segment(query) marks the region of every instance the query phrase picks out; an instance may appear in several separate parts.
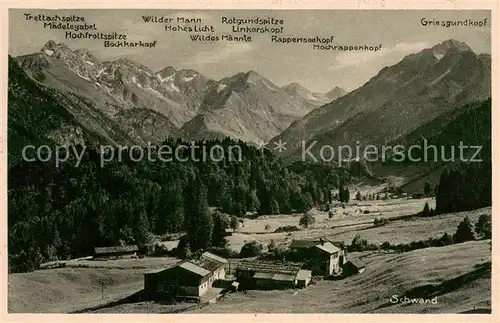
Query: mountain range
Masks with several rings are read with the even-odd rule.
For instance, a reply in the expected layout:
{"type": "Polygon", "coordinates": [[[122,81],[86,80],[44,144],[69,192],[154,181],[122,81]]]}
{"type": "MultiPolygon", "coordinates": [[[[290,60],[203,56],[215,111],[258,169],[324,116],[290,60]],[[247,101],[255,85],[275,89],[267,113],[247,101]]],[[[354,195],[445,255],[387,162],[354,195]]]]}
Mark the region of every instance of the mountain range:
{"type": "MultiPolygon", "coordinates": [[[[71,107],[67,107],[75,117],[94,131],[102,126],[94,119],[89,126],[88,114],[81,111],[90,109],[101,112],[127,134],[129,141],[140,144],[149,142],[158,143],[169,137],[182,137],[186,139],[196,139],[212,137],[229,137],[255,143],[267,141],[277,135],[292,123],[316,108],[346,93],[343,89],[335,88],[326,94],[314,93],[297,84],[293,84],[280,88],[264,77],[253,71],[237,74],[218,81],[212,80],[193,70],[187,69],[177,70],[170,66],[155,72],[140,63],[124,58],[111,61],[101,61],[86,49],[72,50],[65,44],[48,41],[39,52],[16,57],[16,61],[25,72],[40,85],[56,90],[71,107]],[[74,96],[85,102],[85,107],[74,110],[74,96]]],[[[103,135],[113,141],[123,142],[124,137],[116,138],[111,132],[103,135]]]]}
{"type": "Polygon", "coordinates": [[[312,150],[316,154],[322,145],[340,146],[347,145],[354,147],[358,142],[361,147],[369,144],[380,145],[392,142],[443,114],[468,103],[486,100],[491,96],[491,56],[486,54],[476,55],[467,44],[454,40],[448,40],[441,43],[405,57],[397,64],[384,68],[361,87],[312,111],[301,119],[292,123],[287,129],[271,141],[287,142],[288,149],[282,152],[285,156],[295,157],[300,155],[300,147],[302,140],[306,143],[305,147],[309,147],[311,143],[316,142],[312,150]]]}
{"type": "MultiPolygon", "coordinates": [[[[85,49],[70,50],[66,45],[48,41],[39,52],[9,59],[9,149],[31,142],[81,143],[90,141],[120,144],[134,144],[159,143],[170,137],[179,137],[189,140],[230,137],[252,143],[265,143],[286,142],[287,149],[277,153],[288,160],[296,160],[301,154],[300,146],[302,141],[308,146],[315,141],[312,153],[316,156],[321,145],[381,145],[410,144],[426,137],[445,143],[467,138],[472,146],[475,137],[485,145],[491,144],[491,122],[488,118],[491,94],[491,55],[474,53],[467,44],[454,40],[447,40],[434,46],[409,55],[393,65],[385,67],[363,85],[348,93],[337,86],[327,93],[315,93],[295,82],[281,87],[254,71],[243,72],[215,81],[191,69],[176,69],[170,66],[155,72],[143,65],[128,59],[101,61],[85,49]],[[468,126],[466,121],[472,117],[478,120],[468,126]]],[[[378,177],[395,172],[395,165],[376,164],[369,171],[371,177],[373,169],[378,177]]],[[[420,177],[435,170],[413,165],[405,165],[403,170],[420,177]]]]}

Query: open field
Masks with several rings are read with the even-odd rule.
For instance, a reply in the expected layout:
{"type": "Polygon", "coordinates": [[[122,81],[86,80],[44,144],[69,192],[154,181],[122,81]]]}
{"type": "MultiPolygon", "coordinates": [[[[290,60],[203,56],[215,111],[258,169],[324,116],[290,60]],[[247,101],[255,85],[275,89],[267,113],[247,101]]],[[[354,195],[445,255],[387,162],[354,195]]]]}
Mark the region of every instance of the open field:
{"type": "Polygon", "coordinates": [[[415,200],[409,199],[407,200],[370,201],[362,201],[357,205],[349,205],[344,209],[338,207],[333,218],[328,220],[327,212],[313,211],[316,221],[314,225],[308,228],[293,232],[273,233],[276,228],[287,225],[298,225],[300,214],[294,215],[260,217],[257,219],[245,220],[244,226],[238,229],[228,238],[230,247],[235,251],[239,251],[246,241],[257,241],[267,245],[272,239],[278,244],[286,245],[294,239],[303,239],[318,238],[322,236],[335,241],[343,241],[348,245],[357,233],[367,239],[369,243],[380,244],[388,240],[391,244],[406,243],[438,236],[446,232],[452,235],[456,230],[457,226],[467,214],[472,222],[476,222],[482,213],[491,214],[491,207],[465,212],[445,214],[426,218],[421,217],[392,221],[381,227],[373,227],[373,221],[375,217],[393,218],[402,216],[415,214],[423,209],[427,201],[431,207],[435,207],[435,201],[431,199],[423,199],[415,200]],[[265,231],[266,224],[271,225],[271,230],[265,231]],[[363,210],[368,210],[370,214],[364,214],[363,210]]]}
{"type": "MultiPolygon", "coordinates": [[[[488,307],[489,297],[484,291],[489,290],[490,275],[484,273],[484,268],[473,268],[478,264],[490,261],[490,250],[487,241],[478,241],[444,247],[423,249],[401,254],[370,252],[347,255],[353,257],[361,256],[368,265],[365,273],[339,281],[322,281],[303,290],[295,291],[254,291],[232,294],[219,303],[204,308],[199,311],[232,312],[254,312],[366,312],[421,312],[426,311],[439,312],[469,310],[478,307],[488,307]],[[461,287],[456,290],[448,290],[439,298],[440,302],[432,307],[393,305],[385,307],[391,295],[404,293],[413,288],[430,284],[446,286],[447,281],[476,270],[477,278],[465,276],[465,282],[453,284],[461,287]]],[[[143,273],[151,269],[169,267],[179,259],[166,257],[140,259],[127,259],[104,261],[81,260],[68,262],[66,268],[41,270],[30,273],[9,274],[9,293],[8,306],[9,312],[69,312],[92,308],[119,300],[138,292],[143,288],[143,273]],[[104,300],[101,294],[101,284],[104,284],[104,300]]],[[[238,251],[245,241],[254,239],[267,244],[273,239],[283,245],[294,239],[314,238],[324,236],[333,240],[342,240],[349,243],[358,232],[371,243],[382,243],[388,240],[391,244],[426,239],[447,232],[453,235],[459,222],[467,215],[474,224],[482,213],[491,214],[491,207],[471,211],[424,218],[415,218],[393,221],[382,227],[372,227],[374,217],[396,217],[413,214],[422,209],[425,200],[364,201],[345,209],[339,208],[334,219],[328,219],[325,212],[314,211],[316,223],[313,227],[290,233],[271,233],[264,230],[265,225],[269,223],[275,226],[298,225],[299,215],[272,216],[245,221],[245,225],[229,238],[231,247],[238,251]],[[358,209],[368,209],[371,213],[365,214],[358,209]]],[[[181,311],[192,305],[181,304],[168,305],[151,302],[141,302],[114,306],[93,311],[109,313],[137,313],[142,312],[165,313],[181,311]]],[[[428,204],[434,205],[431,199],[428,204]]]]}
{"type": "Polygon", "coordinates": [[[399,313],[453,313],[482,308],[491,308],[490,286],[491,282],[491,271],[486,263],[492,260],[489,241],[476,241],[437,248],[428,248],[405,253],[389,253],[367,252],[359,254],[368,266],[365,272],[342,280],[332,281],[320,281],[302,290],[286,290],[237,292],[216,303],[192,312],[217,313],[249,313],[256,312],[279,313],[374,313],[382,312],[399,313]],[[392,295],[429,298],[437,296],[438,304],[391,304],[390,299],[392,295]]]}
{"type": "Polygon", "coordinates": [[[127,296],[143,288],[143,273],[150,269],[167,267],[179,260],[175,258],[144,258],[142,259],[126,259],[107,261],[78,261],[82,268],[63,268],[40,270],[34,272],[9,274],[8,279],[8,312],[69,312],[110,302],[127,296]],[[102,299],[102,288],[100,284],[104,284],[104,299],[102,299]],[[88,264],[88,268],[82,267],[88,264]]]}

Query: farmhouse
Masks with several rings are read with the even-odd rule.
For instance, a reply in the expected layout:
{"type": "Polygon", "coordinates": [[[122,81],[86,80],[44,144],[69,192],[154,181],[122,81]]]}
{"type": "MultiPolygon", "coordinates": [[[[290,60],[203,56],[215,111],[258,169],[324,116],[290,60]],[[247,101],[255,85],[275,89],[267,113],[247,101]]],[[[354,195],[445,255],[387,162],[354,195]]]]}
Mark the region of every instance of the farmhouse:
{"type": "Polygon", "coordinates": [[[347,276],[364,272],[366,268],[364,262],[359,259],[352,259],[350,260],[344,264],[343,269],[343,273],[346,277],[347,276]]]}
{"type": "Polygon", "coordinates": [[[322,238],[318,240],[293,240],[289,247],[295,254],[294,258],[306,259],[308,268],[312,269],[312,275],[334,275],[340,273],[346,260],[345,250],[343,248],[341,243],[329,241],[322,238]]]}
{"type": "Polygon", "coordinates": [[[225,278],[226,274],[226,268],[228,264],[228,260],[208,252],[204,252],[199,259],[195,259],[188,261],[182,261],[172,267],[147,273],[144,274],[144,289],[147,297],[190,298],[199,299],[212,289],[214,282],[225,278]]]}
{"type": "Polygon", "coordinates": [[[302,269],[303,264],[299,263],[279,263],[260,261],[241,261],[237,266],[235,270],[235,276],[241,287],[246,288],[271,289],[279,289],[300,287],[304,287],[308,285],[311,279],[311,271],[302,269]]]}
{"type": "Polygon", "coordinates": [[[223,279],[225,278],[229,263],[227,259],[221,257],[216,255],[209,252],[204,252],[201,256],[201,266],[206,269],[212,271],[214,278],[214,280],[223,279]]]}
{"type": "Polygon", "coordinates": [[[146,295],[151,298],[158,297],[166,297],[170,298],[179,297],[198,299],[210,290],[214,279],[212,272],[193,263],[188,261],[183,261],[172,267],[158,271],[146,273],[144,275],[144,290],[146,295]]]}
{"type": "Polygon", "coordinates": [[[93,259],[102,260],[112,259],[125,258],[129,258],[137,256],[138,248],[136,245],[129,245],[125,246],[101,247],[94,247],[94,254],[93,259]]]}

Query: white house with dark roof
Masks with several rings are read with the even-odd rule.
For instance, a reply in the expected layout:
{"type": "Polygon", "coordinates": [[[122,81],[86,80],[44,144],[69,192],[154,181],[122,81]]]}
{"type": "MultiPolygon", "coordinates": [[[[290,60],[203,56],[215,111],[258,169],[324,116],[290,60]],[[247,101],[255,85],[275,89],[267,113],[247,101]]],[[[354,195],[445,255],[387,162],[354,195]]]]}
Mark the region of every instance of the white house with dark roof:
{"type": "Polygon", "coordinates": [[[297,257],[300,257],[307,261],[307,265],[311,268],[313,275],[336,275],[341,273],[342,267],[346,261],[345,256],[345,251],[336,243],[321,238],[318,240],[293,240],[289,247],[297,253],[297,257]]]}
{"type": "Polygon", "coordinates": [[[203,267],[213,272],[214,280],[220,279],[224,279],[226,275],[226,271],[229,263],[227,259],[221,257],[216,255],[209,252],[204,252],[200,258],[203,267]]]}

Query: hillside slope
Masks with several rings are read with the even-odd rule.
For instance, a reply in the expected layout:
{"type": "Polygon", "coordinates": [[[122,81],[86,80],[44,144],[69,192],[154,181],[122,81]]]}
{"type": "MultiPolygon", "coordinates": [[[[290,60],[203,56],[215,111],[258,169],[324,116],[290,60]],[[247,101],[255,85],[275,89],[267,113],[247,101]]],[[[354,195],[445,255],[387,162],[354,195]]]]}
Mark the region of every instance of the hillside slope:
{"type": "MultiPolygon", "coordinates": [[[[73,96],[85,101],[109,119],[116,121],[134,142],[144,144],[149,141],[156,142],[163,141],[169,136],[176,136],[181,123],[192,117],[195,112],[188,109],[192,104],[181,105],[180,101],[187,98],[177,91],[179,87],[172,82],[161,78],[160,74],[156,75],[146,67],[132,61],[124,59],[108,62],[102,62],[86,50],[82,49],[73,50],[64,44],[57,44],[50,40],[38,53],[15,57],[18,63],[30,77],[48,87],[69,97],[73,96]]],[[[101,127],[100,120],[90,119],[88,115],[82,115],[81,121],[96,127],[101,127]]]]}
{"type": "Polygon", "coordinates": [[[472,158],[477,148],[463,148],[463,156],[460,155],[460,142],[465,146],[481,147],[479,155],[473,158],[486,161],[491,159],[491,98],[485,101],[470,103],[443,114],[413,131],[387,144],[393,147],[400,145],[407,147],[415,145],[423,148],[412,150],[412,156],[414,160],[420,159],[419,163],[408,159],[401,162],[393,162],[375,163],[371,165],[371,170],[374,175],[382,178],[396,174],[404,179],[401,188],[407,192],[421,192],[425,182],[429,182],[433,188],[439,182],[439,178],[444,168],[453,168],[467,160],[472,158]],[[454,156],[455,161],[444,161],[454,156]]]}
{"type": "Polygon", "coordinates": [[[67,96],[57,91],[42,87],[26,75],[13,58],[9,56],[8,65],[9,70],[8,89],[8,156],[9,166],[17,163],[22,156],[22,150],[27,145],[52,145],[87,144],[94,141],[106,142],[125,141],[130,140],[124,132],[123,134],[114,123],[94,109],[82,99],[75,96],[67,96]],[[91,127],[97,124],[91,120],[99,119],[99,127],[91,127]],[[79,119],[86,120],[85,126],[79,123],[79,119]]]}
{"type": "Polygon", "coordinates": [[[476,241],[442,247],[422,249],[400,254],[368,253],[358,255],[366,264],[366,272],[342,280],[334,281],[321,281],[302,290],[249,291],[245,294],[241,293],[232,294],[220,302],[194,311],[200,313],[370,313],[457,313],[480,308],[491,309],[491,254],[489,241],[476,241]],[[390,300],[393,295],[415,297],[431,298],[437,296],[438,304],[391,304],[390,300]]]}
{"type": "Polygon", "coordinates": [[[393,66],[386,67],[361,87],[320,108],[314,110],[299,121],[294,122],[290,127],[271,141],[286,140],[289,149],[284,153],[289,156],[300,155],[298,148],[302,140],[317,143],[312,151],[317,157],[319,148],[323,145],[339,146],[346,145],[354,147],[358,140],[361,146],[372,144],[378,145],[390,142],[445,113],[468,103],[485,100],[491,96],[491,57],[485,54],[477,55],[464,43],[453,40],[449,40],[430,48],[426,49],[418,53],[409,55],[393,66]]]}

